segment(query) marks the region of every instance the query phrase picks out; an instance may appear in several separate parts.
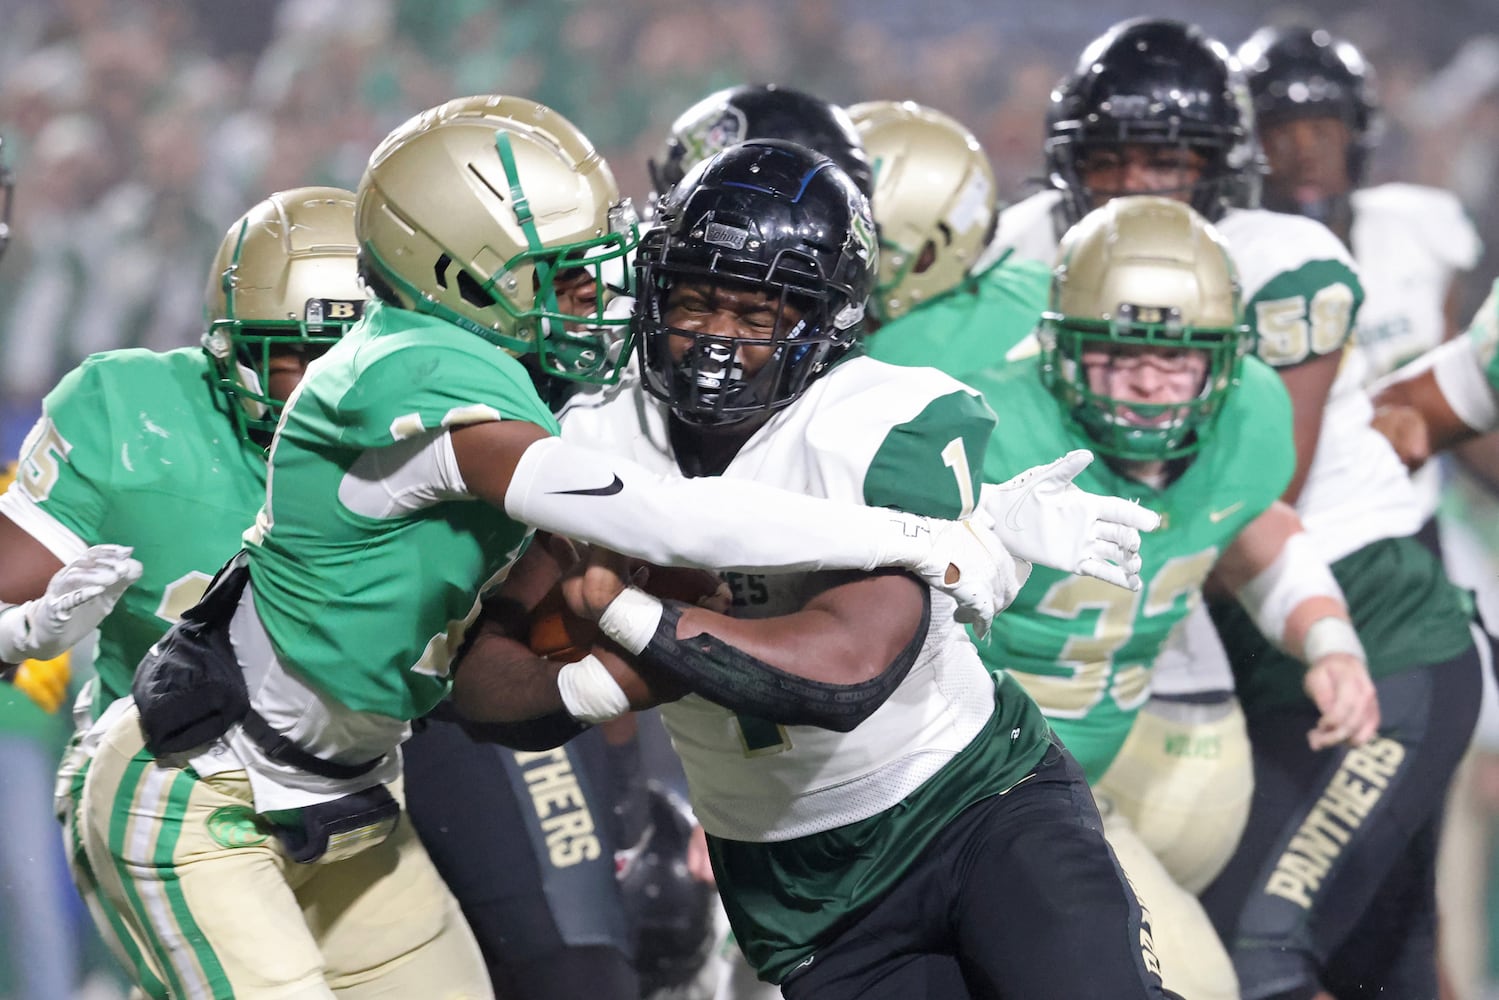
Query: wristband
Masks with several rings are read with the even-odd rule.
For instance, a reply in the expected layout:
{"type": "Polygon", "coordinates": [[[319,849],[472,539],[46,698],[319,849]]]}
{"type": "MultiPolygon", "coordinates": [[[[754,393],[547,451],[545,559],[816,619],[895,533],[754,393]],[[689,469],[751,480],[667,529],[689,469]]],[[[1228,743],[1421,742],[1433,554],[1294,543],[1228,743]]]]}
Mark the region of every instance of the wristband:
{"type": "Polygon", "coordinates": [[[1309,664],[1330,653],[1344,653],[1354,656],[1367,663],[1367,656],[1354,628],[1349,621],[1341,617],[1328,616],[1315,620],[1307,629],[1303,642],[1303,652],[1305,660],[1309,664]]]}
{"type": "Polygon", "coordinates": [[[663,606],[660,600],[635,587],[628,587],[615,597],[599,617],[598,624],[602,632],[632,654],[639,655],[652,640],[662,616],[663,606]]]}
{"type": "Polygon", "coordinates": [[[612,720],[631,710],[628,697],[597,656],[590,654],[577,661],[563,665],[557,676],[558,689],[567,712],[576,720],[591,724],[612,720]]]}

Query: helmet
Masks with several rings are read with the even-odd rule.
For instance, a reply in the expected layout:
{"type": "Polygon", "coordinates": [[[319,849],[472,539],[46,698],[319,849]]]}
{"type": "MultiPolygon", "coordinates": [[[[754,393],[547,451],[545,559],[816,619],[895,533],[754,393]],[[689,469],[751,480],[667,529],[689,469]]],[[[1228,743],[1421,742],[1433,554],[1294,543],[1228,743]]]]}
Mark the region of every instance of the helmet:
{"type": "Polygon", "coordinates": [[[1190,204],[1205,217],[1216,220],[1226,206],[1251,202],[1260,159],[1254,138],[1252,110],[1242,76],[1227,49],[1196,26],[1168,19],[1139,18],[1120,22],[1085,48],[1074,70],[1059,83],[1051,95],[1045,150],[1050,183],[1063,193],[1063,213],[1071,225],[1091,209],[1093,200],[1080,175],[1080,162],[1092,148],[1137,144],[1162,144],[1193,149],[1207,158],[1203,174],[1191,191],[1190,204]]]}
{"type": "Polygon", "coordinates": [[[14,186],[14,177],[5,160],[3,137],[0,137],[0,257],[4,254],[9,242],[11,229],[10,228],[11,210],[14,186]]]}
{"type": "Polygon", "coordinates": [[[375,150],[359,184],[356,221],[363,267],[377,294],[405,308],[437,316],[518,356],[531,356],[544,374],[583,381],[611,382],[619,373],[627,316],[604,315],[610,297],[625,287],[628,257],[639,236],[630,202],[621,198],[611,169],[585,136],[561,115],[538,103],[518,97],[482,95],[453,100],[415,116],[391,133],[375,150]],[[574,273],[593,276],[593,306],[582,313],[562,311],[557,298],[557,278],[574,273]]]}
{"type": "Polygon", "coordinates": [[[942,113],[912,102],[874,101],[849,108],[874,168],[875,188],[872,202],[881,245],[879,279],[869,307],[885,323],[961,284],[991,236],[997,216],[997,189],[989,159],[973,134],[959,122],[942,113]]]}
{"type": "MultiPolygon", "coordinates": [[[[1355,46],[1320,29],[1263,27],[1255,33],[1237,50],[1251,93],[1260,127],[1300,118],[1329,116],[1345,123],[1352,137],[1347,150],[1347,173],[1353,187],[1363,184],[1368,158],[1378,140],[1381,129],[1381,117],[1376,100],[1373,73],[1355,46]]],[[[1316,216],[1330,213],[1334,206],[1326,206],[1323,212],[1271,192],[1266,193],[1280,203],[1266,205],[1277,210],[1316,216]]]]}
{"type": "Polygon", "coordinates": [[[842,168],[866,197],[871,193],[871,170],[855,126],[843,108],[801,91],[772,84],[736,86],[710,94],[681,114],[674,122],[662,151],[647,163],[657,199],[664,198],[691,168],[728,146],[751,139],[783,139],[802,144],[828,157],[842,168]]]}
{"type": "Polygon", "coordinates": [[[1222,237],[1202,217],[1181,202],[1154,196],[1117,197],[1087,216],[1064,236],[1040,330],[1042,379],[1068,413],[1070,420],[1092,439],[1097,451],[1117,459],[1147,461],[1188,455],[1202,446],[1241,369],[1243,357],[1253,349],[1253,338],[1242,318],[1239,283],[1222,237]],[[1125,403],[1092,390],[1080,356],[1085,350],[1137,346],[1205,352],[1208,364],[1204,383],[1198,396],[1187,403],[1125,403]]]}
{"type": "Polygon", "coordinates": [[[201,344],[215,366],[218,387],[229,398],[231,415],[242,437],[264,444],[274,430],[283,402],[270,396],[264,383],[270,355],[279,348],[323,348],[335,342],[362,314],[366,294],[358,275],[353,192],[332,187],[306,187],[277,192],[253,207],[227,230],[213,261],[205,294],[206,331],[201,344]]]}
{"type": "Polygon", "coordinates": [[[792,142],[759,139],[726,149],[694,169],[662,204],[658,224],[643,237],[637,260],[636,330],[643,383],[649,392],[668,403],[680,419],[697,424],[725,424],[786,406],[857,340],[877,268],[877,250],[868,201],[830,159],[792,142]],[[691,281],[758,290],[779,303],[770,342],[777,349],[757,372],[745,375],[740,363],[741,349],[767,343],[766,339],[724,337],[667,326],[667,299],[675,284],[691,281]],[[687,342],[680,358],[673,358],[672,341],[687,342]],[[789,304],[802,313],[794,323],[785,312],[789,304]]]}
{"type": "Polygon", "coordinates": [[[650,823],[641,848],[634,853],[620,873],[621,894],[634,943],[635,965],[640,976],[643,996],[687,983],[704,965],[714,942],[714,887],[692,877],[685,862],[693,825],[678,797],[654,780],[647,785],[650,823]]]}

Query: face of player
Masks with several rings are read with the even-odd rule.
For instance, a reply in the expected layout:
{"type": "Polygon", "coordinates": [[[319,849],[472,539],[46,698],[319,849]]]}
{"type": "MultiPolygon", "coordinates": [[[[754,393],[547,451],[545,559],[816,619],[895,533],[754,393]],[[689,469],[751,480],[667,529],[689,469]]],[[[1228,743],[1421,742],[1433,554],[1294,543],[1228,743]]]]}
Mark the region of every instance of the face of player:
{"type": "Polygon", "coordinates": [[[1207,162],[1202,154],[1188,147],[1141,143],[1127,143],[1108,147],[1097,146],[1087,150],[1078,163],[1079,174],[1090,196],[1092,208],[1100,207],[1115,196],[1154,194],[1189,203],[1195,185],[1200,181],[1207,162]]]}
{"type": "MultiPolygon", "coordinates": [[[[778,316],[782,330],[792,329],[802,317],[802,311],[789,301],[783,305],[780,297],[760,288],[699,282],[680,281],[668,291],[665,306],[664,324],[677,330],[718,338],[738,340],[736,359],[740,377],[747,379],[756,374],[773,356],[775,348],[770,342],[776,333],[778,316]]],[[[694,344],[688,337],[671,336],[670,351],[674,362],[681,362],[694,344]]]]}
{"type": "Polygon", "coordinates": [[[1081,358],[1091,392],[1122,403],[1114,413],[1116,418],[1138,424],[1159,425],[1171,422],[1177,415],[1170,409],[1157,410],[1153,407],[1192,402],[1202,393],[1208,368],[1208,358],[1202,350],[1175,350],[1157,347],[1114,346],[1093,348],[1083,351],[1081,358]],[[1129,403],[1152,404],[1149,412],[1131,409],[1129,403]]]}
{"type": "Polygon", "coordinates": [[[1352,186],[1348,171],[1348,149],[1353,136],[1347,125],[1337,117],[1309,117],[1285,121],[1261,127],[1260,136],[1270,172],[1263,182],[1266,205],[1303,205],[1314,204],[1348,193],[1352,186]]]}
{"type": "MultiPolygon", "coordinates": [[[[572,268],[561,270],[553,280],[553,289],[556,296],[558,311],[567,315],[593,315],[596,307],[597,284],[593,271],[585,268],[572,268]]],[[[580,323],[565,323],[565,328],[574,331],[587,325],[580,323]]]]}
{"type": "Polygon", "coordinates": [[[308,365],[328,349],[324,344],[308,347],[284,346],[272,348],[267,361],[264,388],[267,395],[284,403],[291,395],[304,376],[308,365]]]}

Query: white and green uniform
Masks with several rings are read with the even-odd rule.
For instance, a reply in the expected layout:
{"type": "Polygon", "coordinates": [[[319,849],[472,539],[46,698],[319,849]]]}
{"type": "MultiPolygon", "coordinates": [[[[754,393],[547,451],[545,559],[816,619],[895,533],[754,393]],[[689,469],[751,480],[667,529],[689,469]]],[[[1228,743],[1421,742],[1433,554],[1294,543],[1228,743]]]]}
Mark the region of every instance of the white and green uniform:
{"type": "MultiPolygon", "coordinates": [[[[1162,522],[1141,547],[1143,588],[1137,592],[1038,566],[1016,600],[995,621],[991,641],[978,647],[986,665],[996,672],[1008,671],[1032,694],[1053,728],[1083,766],[1091,783],[1099,780],[1114,760],[1151,688],[1151,670],[1173,630],[1201,603],[1203,584],[1224,548],[1280,495],[1291,478],[1295,460],[1284,445],[1290,440],[1291,410],[1283,385],[1267,366],[1250,360],[1205,443],[1173,481],[1158,489],[1118,473],[1104,461],[1096,461],[1079,476],[1076,485],[1091,492],[1133,499],[1161,515],[1162,522]]],[[[1090,446],[1086,434],[1071,425],[1056,398],[1042,385],[1036,360],[1026,360],[974,377],[971,381],[995,407],[1000,427],[1025,427],[1025,433],[994,434],[984,462],[984,479],[1001,482],[1053,455],[1090,446]]]]}
{"type": "MultiPolygon", "coordinates": [[[[685,766],[694,810],[709,835],[722,894],[738,939],[761,976],[776,982],[888,891],[950,819],[974,803],[1010,788],[1036,765],[1047,747],[1047,725],[1021,690],[989,676],[962,627],[952,624],[950,600],[933,592],[929,632],[917,660],[897,690],[869,719],[849,733],[748,719],[693,695],[663,707],[663,716],[685,766]]],[[[937,372],[893,367],[859,355],[844,360],[755,433],[721,474],[818,496],[948,517],[972,509],[983,450],[993,426],[993,416],[974,393],[937,372]]],[[[564,438],[624,455],[660,473],[680,475],[669,443],[667,410],[631,384],[573,399],[562,413],[564,438]]],[[[736,615],[757,618],[791,613],[834,578],[824,574],[732,576],[736,615]]]]}
{"type": "Polygon", "coordinates": [[[1366,299],[1358,314],[1354,343],[1363,364],[1366,384],[1391,372],[1441,343],[1446,337],[1445,301],[1455,277],[1475,267],[1483,248],[1480,237],[1457,197],[1445,190],[1418,185],[1393,183],[1355,190],[1352,194],[1353,222],[1350,235],[1352,251],[1364,279],[1366,299]]]}

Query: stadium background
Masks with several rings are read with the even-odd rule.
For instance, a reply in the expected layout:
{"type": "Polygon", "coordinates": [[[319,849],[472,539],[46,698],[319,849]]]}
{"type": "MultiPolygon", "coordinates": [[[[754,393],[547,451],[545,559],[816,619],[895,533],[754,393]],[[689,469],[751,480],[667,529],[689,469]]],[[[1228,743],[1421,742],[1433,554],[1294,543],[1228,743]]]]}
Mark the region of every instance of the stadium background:
{"type": "MultiPolygon", "coordinates": [[[[1163,0],[1148,8],[1115,0],[1041,4],[1007,0],[338,0],[0,0],[0,136],[16,177],[15,238],[0,268],[0,454],[12,458],[44,392],[88,352],[123,346],[174,347],[196,341],[207,262],[229,222],[268,191],[314,182],[354,188],[370,149],[413,112],[464,93],[509,92],[536,98],[568,115],[603,149],[625,191],[641,202],[648,188],[646,167],[675,115],[712,89],[743,82],[785,82],[842,104],[877,98],[912,98],[952,114],[975,130],[992,159],[1003,200],[1019,200],[1039,173],[1042,119],[1050,87],[1084,44],[1115,20],[1144,13],[1195,20],[1232,47],[1262,23],[1298,20],[1325,25],[1357,43],[1376,69],[1387,128],[1371,168],[1371,183],[1396,179],[1448,187],[1466,203],[1490,248],[1463,290],[1469,312],[1499,272],[1499,14],[1491,0],[1458,0],[1216,4],[1163,0]]],[[[1499,808],[1498,781],[1481,808],[1491,817],[1499,808]]],[[[0,801],[0,814],[23,805],[0,801]]],[[[1499,552],[1499,525],[1488,540],[1499,552]]]]}

